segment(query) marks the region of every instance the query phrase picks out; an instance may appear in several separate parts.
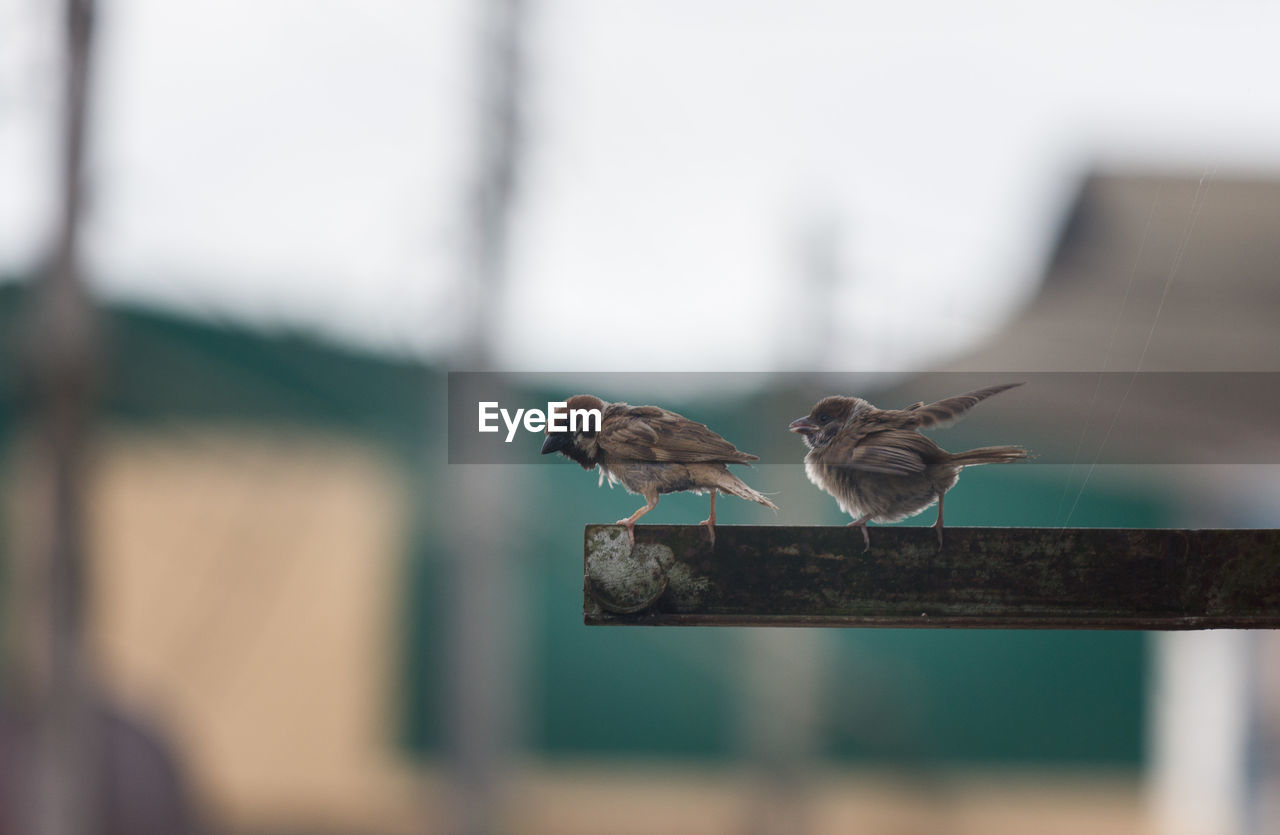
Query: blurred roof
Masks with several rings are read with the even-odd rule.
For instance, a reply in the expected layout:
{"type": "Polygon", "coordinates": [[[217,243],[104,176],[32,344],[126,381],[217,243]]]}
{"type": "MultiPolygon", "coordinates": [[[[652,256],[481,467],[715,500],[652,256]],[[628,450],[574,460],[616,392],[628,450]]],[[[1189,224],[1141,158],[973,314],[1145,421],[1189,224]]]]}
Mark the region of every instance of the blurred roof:
{"type": "MultiPolygon", "coordinates": [[[[1098,173],[1086,178],[1061,230],[1041,288],[1025,310],[985,344],[951,364],[952,371],[1088,372],[1046,376],[1028,387],[1017,421],[1028,443],[1053,439],[1075,447],[1072,465],[1135,460],[1134,450],[1167,463],[1276,464],[1280,441],[1280,245],[1280,180],[1275,177],[1164,176],[1146,173],[1098,173]]],[[[1213,507],[1195,521],[1207,524],[1272,523],[1275,510],[1240,510],[1241,502],[1256,504],[1261,494],[1244,485],[1267,480],[1267,471],[1196,467],[1192,471],[1161,470],[1159,478],[1186,491],[1193,507],[1213,507]]]]}
{"type": "Polygon", "coordinates": [[[1099,371],[1280,371],[1280,179],[1272,177],[1168,176],[1137,173],[1097,174],[1086,177],[1056,243],[1040,293],[1004,330],[951,366],[956,370],[1099,371]]]}

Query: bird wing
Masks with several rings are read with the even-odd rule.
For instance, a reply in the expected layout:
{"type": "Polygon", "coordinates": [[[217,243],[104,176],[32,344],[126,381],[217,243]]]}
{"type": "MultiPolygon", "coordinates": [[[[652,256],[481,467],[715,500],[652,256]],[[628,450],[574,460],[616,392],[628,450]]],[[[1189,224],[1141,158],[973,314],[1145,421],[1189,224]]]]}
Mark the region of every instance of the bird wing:
{"type": "Polygon", "coordinates": [[[968,393],[947,398],[928,405],[917,404],[899,413],[912,420],[915,426],[922,428],[943,427],[951,424],[960,418],[979,402],[996,394],[1021,385],[1023,383],[1013,383],[988,387],[968,393]]]}
{"type": "Polygon", "coordinates": [[[740,451],[732,444],[704,425],[668,410],[653,406],[630,406],[616,403],[624,408],[606,410],[598,438],[601,449],[612,457],[623,459],[685,463],[700,462],[748,462],[758,457],[740,451]]]}
{"type": "Polygon", "coordinates": [[[936,457],[937,447],[930,439],[912,430],[892,429],[877,432],[835,437],[822,457],[827,465],[841,468],[895,475],[910,475],[926,470],[927,461],[936,457]]]}

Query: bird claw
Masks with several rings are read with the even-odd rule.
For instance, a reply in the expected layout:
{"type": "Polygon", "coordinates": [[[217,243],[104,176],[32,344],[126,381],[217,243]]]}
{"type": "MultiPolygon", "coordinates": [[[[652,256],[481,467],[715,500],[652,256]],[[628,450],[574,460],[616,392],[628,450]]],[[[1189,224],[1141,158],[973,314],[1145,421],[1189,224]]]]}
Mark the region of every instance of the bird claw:
{"type": "Polygon", "coordinates": [[[635,536],[634,531],[635,523],[629,519],[617,520],[616,524],[625,528],[627,532],[630,546],[634,549],[635,545],[635,536]]]}
{"type": "Polygon", "coordinates": [[[864,540],[865,545],[863,553],[870,551],[870,545],[868,529],[867,525],[865,521],[856,521],[848,524],[846,527],[860,527],[864,540]]]}
{"type": "Polygon", "coordinates": [[[709,538],[709,542],[712,548],[714,548],[715,542],[715,522],[710,518],[709,518],[700,522],[698,525],[707,526],[709,538]]]}

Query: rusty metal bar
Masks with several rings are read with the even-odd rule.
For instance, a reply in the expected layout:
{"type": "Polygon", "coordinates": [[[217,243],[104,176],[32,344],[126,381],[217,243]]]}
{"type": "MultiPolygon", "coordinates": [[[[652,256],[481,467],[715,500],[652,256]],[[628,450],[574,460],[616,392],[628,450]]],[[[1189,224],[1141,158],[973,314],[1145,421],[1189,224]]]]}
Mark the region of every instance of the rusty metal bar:
{"type": "Polygon", "coordinates": [[[918,628],[1137,629],[1280,628],[1280,530],[1238,530],[998,528],[948,528],[940,551],[932,528],[873,528],[868,552],[859,530],[839,527],[717,526],[714,548],[703,526],[637,525],[634,549],[618,525],[587,525],[585,531],[584,622],[589,625],[914,627],[918,628]]]}

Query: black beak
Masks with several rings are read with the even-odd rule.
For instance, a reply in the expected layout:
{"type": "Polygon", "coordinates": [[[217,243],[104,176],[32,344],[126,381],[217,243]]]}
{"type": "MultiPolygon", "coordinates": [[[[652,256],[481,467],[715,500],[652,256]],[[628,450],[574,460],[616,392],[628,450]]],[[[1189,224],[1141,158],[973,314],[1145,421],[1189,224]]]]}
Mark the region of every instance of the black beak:
{"type": "Polygon", "coordinates": [[[789,424],[789,431],[803,434],[804,433],[815,431],[819,428],[817,424],[812,421],[808,416],[804,416],[793,421],[789,424]]]}
{"type": "Polygon", "coordinates": [[[541,454],[546,454],[559,451],[566,447],[570,442],[570,437],[568,433],[562,432],[548,434],[545,438],[541,448],[541,454]]]}

